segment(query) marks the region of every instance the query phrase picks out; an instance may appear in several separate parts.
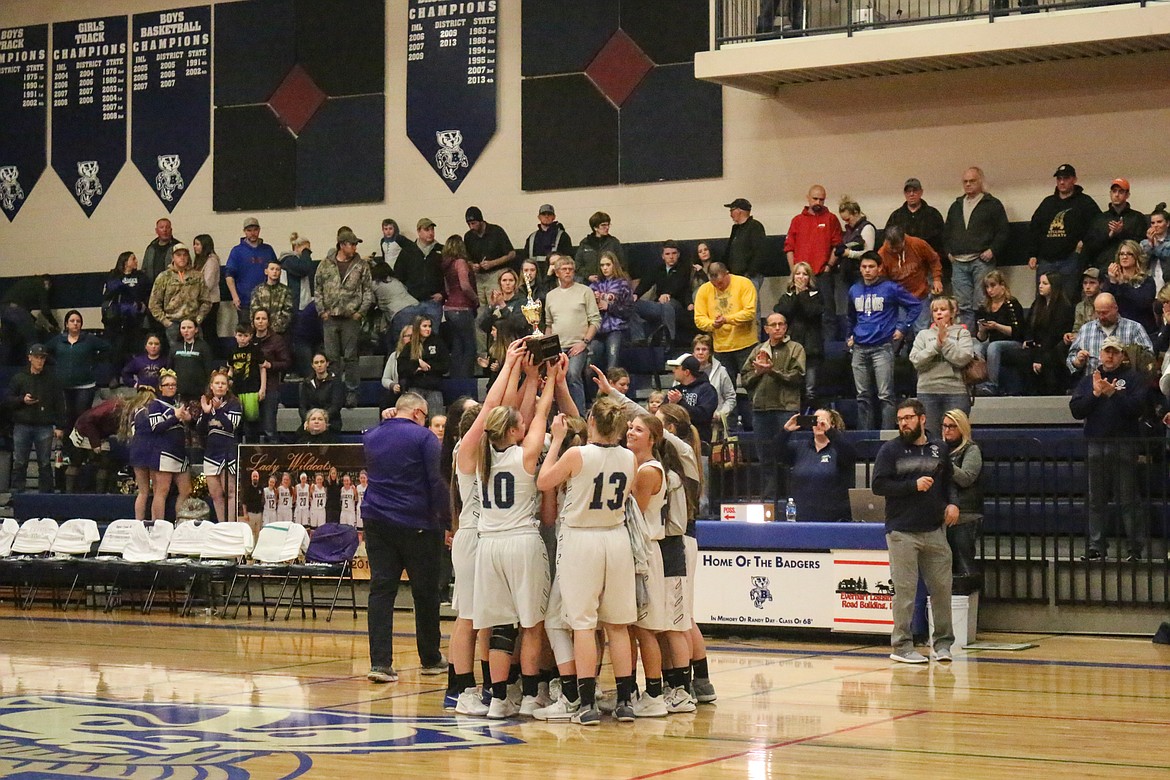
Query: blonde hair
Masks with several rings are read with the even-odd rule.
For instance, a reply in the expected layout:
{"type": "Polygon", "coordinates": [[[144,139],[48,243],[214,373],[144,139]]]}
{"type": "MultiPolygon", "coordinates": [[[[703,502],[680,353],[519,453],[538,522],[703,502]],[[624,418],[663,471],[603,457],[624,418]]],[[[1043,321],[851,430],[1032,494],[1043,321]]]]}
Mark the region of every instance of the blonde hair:
{"type": "Polygon", "coordinates": [[[1125,240],[1118,246],[1117,253],[1114,261],[1120,263],[1119,257],[1122,250],[1126,249],[1132,252],[1135,259],[1136,267],[1136,271],[1131,281],[1140,282],[1144,280],[1147,275],[1149,258],[1146,252],[1138,242],[1133,240],[1125,240]]]}
{"type": "Polygon", "coordinates": [[[480,464],[479,473],[481,489],[486,490],[488,485],[491,472],[492,448],[502,448],[506,443],[506,437],[509,432],[520,425],[522,420],[518,412],[514,408],[503,406],[498,406],[488,411],[484,425],[484,434],[479,444],[480,450],[479,456],[480,464]]]}
{"type": "Polygon", "coordinates": [[[960,409],[953,409],[944,413],[943,417],[954,422],[960,433],[961,438],[960,443],[952,452],[952,454],[960,452],[972,443],[972,428],[968,415],[960,409]]]}
{"type": "MultiPolygon", "coordinates": [[[[816,286],[815,275],[809,263],[802,261],[793,265],[791,277],[794,277],[797,271],[803,269],[807,274],[809,281],[809,289],[815,289],[816,286]]],[[[793,281],[788,284],[788,291],[791,292],[795,290],[795,282],[793,281]]]]}
{"type": "Polygon", "coordinates": [[[133,433],[133,419],[138,412],[157,397],[157,390],[151,385],[139,385],[133,398],[123,407],[119,424],[119,434],[121,438],[128,439],[133,433]]]}
{"type": "Polygon", "coordinates": [[[306,414],[303,428],[307,433],[309,430],[309,421],[316,415],[320,415],[324,420],[328,429],[328,422],[329,424],[328,412],[321,408],[311,408],[306,414]]]}
{"type": "Polygon", "coordinates": [[[1012,293],[1005,276],[1000,270],[992,270],[985,275],[982,281],[982,285],[984,289],[989,282],[993,282],[1004,288],[1004,297],[1005,301],[1012,298],[1012,293]]]}
{"type": "Polygon", "coordinates": [[[838,212],[840,213],[844,212],[852,214],[856,214],[863,217],[865,216],[862,212],[859,204],[850,195],[844,195],[839,199],[838,212]]]}
{"type": "Polygon", "coordinates": [[[293,250],[296,251],[299,246],[307,246],[311,243],[309,239],[300,235],[294,230],[290,235],[290,243],[293,250]]]}
{"type": "Polygon", "coordinates": [[[595,430],[602,439],[609,440],[623,432],[626,421],[626,414],[623,406],[606,394],[597,398],[590,411],[590,416],[595,430]]]}

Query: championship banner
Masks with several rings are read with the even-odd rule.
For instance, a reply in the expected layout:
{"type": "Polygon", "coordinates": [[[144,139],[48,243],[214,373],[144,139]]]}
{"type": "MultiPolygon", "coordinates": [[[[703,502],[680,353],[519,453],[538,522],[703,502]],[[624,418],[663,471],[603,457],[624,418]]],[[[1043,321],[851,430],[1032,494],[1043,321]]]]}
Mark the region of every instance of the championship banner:
{"type": "Polygon", "coordinates": [[[52,166],[87,216],[91,216],[126,160],[126,130],[128,43],[127,17],[120,16],[53,24],[53,77],[52,166]]]}
{"type": "Polygon", "coordinates": [[[210,5],[134,15],[132,90],[134,102],[131,135],[131,160],[171,213],[209,155],[211,111],[211,12],[210,5]]]}
{"type": "Polygon", "coordinates": [[[496,131],[497,0],[470,0],[464,3],[445,0],[410,0],[408,5],[409,23],[407,64],[407,135],[453,193],[457,190],[496,131]]]}
{"type": "MultiPolygon", "coordinates": [[[[255,535],[263,525],[272,522],[298,522],[311,531],[325,522],[342,522],[362,528],[359,499],[352,515],[345,506],[340,512],[334,507],[318,509],[311,503],[303,514],[296,506],[296,491],[304,475],[304,483],[315,487],[319,483],[329,491],[337,491],[346,484],[358,487],[358,497],[365,491],[363,446],[359,444],[305,445],[271,445],[245,444],[238,447],[237,498],[240,519],[249,522],[255,535]],[[275,506],[266,501],[265,489],[274,490],[275,506]],[[292,500],[290,506],[280,502],[285,490],[292,500]]],[[[369,579],[369,572],[363,539],[354,560],[354,576],[358,579],[369,579]]]]}
{"type": "Polygon", "coordinates": [[[48,24],[0,30],[0,116],[4,117],[0,125],[0,209],[12,221],[41,176],[46,164],[47,138],[47,110],[48,24]]]}

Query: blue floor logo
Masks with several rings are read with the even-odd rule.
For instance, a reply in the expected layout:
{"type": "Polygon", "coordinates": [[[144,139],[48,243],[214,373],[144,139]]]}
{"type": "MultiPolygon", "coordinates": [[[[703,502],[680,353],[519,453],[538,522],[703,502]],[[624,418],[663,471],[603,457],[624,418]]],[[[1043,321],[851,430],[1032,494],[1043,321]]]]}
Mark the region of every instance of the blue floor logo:
{"type": "Polygon", "coordinates": [[[446,750],[521,743],[518,739],[494,730],[493,724],[453,717],[413,718],[269,707],[120,702],[69,696],[17,696],[0,698],[0,775],[8,778],[141,777],[246,779],[250,773],[240,765],[254,758],[278,755],[288,756],[289,766],[281,778],[291,780],[311,770],[315,756],[446,750]]]}

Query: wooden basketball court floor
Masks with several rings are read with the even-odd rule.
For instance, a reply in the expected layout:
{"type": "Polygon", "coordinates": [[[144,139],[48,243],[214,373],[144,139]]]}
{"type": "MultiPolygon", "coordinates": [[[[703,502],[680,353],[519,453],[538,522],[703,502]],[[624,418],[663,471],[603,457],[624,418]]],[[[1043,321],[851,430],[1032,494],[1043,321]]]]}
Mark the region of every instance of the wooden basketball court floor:
{"type": "MultiPolygon", "coordinates": [[[[45,607],[26,612],[0,607],[0,776],[7,778],[451,778],[808,778],[1007,777],[1128,778],[1170,777],[1170,648],[1142,640],[1050,635],[980,635],[980,639],[1036,643],[1032,650],[959,653],[952,665],[892,665],[884,644],[719,638],[710,640],[710,670],[720,698],[692,714],[588,727],[517,719],[499,722],[457,717],[440,709],[445,677],[420,677],[412,634],[400,633],[395,640],[400,683],[369,684],[365,616],[336,615],[333,622],[169,617],[80,611],[65,615],[45,607]]],[[[409,614],[398,614],[397,627],[413,628],[409,614]]]]}

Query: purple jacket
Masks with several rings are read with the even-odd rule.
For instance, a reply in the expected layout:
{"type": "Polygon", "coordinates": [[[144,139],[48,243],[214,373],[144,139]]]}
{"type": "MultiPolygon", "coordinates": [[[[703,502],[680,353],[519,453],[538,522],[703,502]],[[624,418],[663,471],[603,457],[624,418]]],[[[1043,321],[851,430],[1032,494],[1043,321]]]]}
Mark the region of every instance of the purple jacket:
{"type": "Polygon", "coordinates": [[[629,329],[628,318],[633,306],[633,296],[628,280],[603,278],[589,285],[599,299],[607,302],[608,308],[601,311],[602,320],[598,331],[599,335],[617,331],[623,331],[629,329]]]}
{"type": "Polygon", "coordinates": [[[430,430],[409,420],[391,419],[382,422],[377,426],[366,431],[363,436],[364,457],[368,476],[368,485],[362,506],[363,521],[421,530],[442,531],[450,527],[450,512],[447,486],[440,474],[440,443],[430,430]]]}

